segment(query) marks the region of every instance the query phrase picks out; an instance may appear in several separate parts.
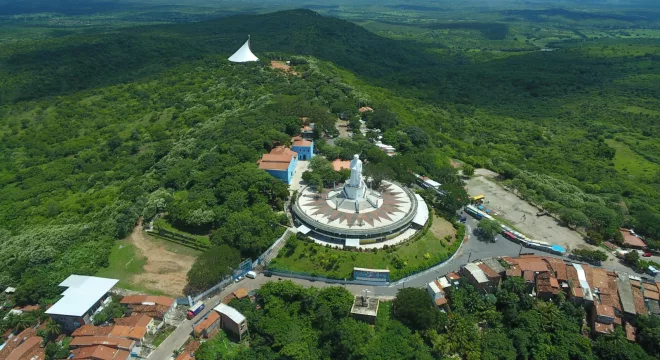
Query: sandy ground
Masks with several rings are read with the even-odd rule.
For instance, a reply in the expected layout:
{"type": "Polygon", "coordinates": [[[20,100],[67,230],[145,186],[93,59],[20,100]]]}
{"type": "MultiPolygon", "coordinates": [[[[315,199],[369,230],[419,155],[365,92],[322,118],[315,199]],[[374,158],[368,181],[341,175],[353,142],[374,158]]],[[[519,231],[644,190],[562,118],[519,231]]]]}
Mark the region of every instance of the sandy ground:
{"type": "Polygon", "coordinates": [[[142,230],[141,225],[137,225],[127,240],[136,246],[142,254],[147,260],[142,274],[135,275],[131,278],[131,282],[147,288],[159,291],[169,295],[178,296],[183,294],[183,290],[186,284],[186,274],[191,267],[195,260],[193,256],[175,253],[161,247],[156,243],[149,239],[142,230]]]}
{"type": "Polygon", "coordinates": [[[585,243],[581,235],[574,231],[558,224],[553,218],[546,216],[537,217],[538,209],[497,184],[493,179],[498,174],[485,169],[476,169],[475,174],[471,179],[467,180],[467,190],[470,196],[485,195],[485,206],[497,212],[498,215],[510,222],[517,228],[532,239],[544,241],[562,246],[569,251],[576,248],[591,248],[591,246],[585,243]]]}
{"type": "Polygon", "coordinates": [[[338,119],[336,123],[336,127],[339,132],[339,137],[344,138],[350,138],[350,137],[348,130],[347,131],[348,121],[338,119]]]}
{"type": "Polygon", "coordinates": [[[287,62],[281,61],[271,60],[271,67],[275,69],[280,69],[293,75],[297,75],[297,72],[290,68],[291,67],[285,63],[287,62]]]}
{"type": "Polygon", "coordinates": [[[452,241],[455,234],[456,234],[456,230],[453,227],[451,223],[444,219],[438,216],[434,216],[432,225],[429,229],[435,237],[439,239],[443,239],[447,235],[452,235],[452,241]]]}

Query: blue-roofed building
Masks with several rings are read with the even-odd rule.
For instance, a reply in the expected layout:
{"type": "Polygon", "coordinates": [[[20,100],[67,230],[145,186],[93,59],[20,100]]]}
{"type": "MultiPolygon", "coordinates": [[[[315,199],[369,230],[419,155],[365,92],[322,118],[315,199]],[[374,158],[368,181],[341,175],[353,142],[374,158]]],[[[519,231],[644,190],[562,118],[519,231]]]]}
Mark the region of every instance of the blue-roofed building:
{"type": "Polygon", "coordinates": [[[271,150],[269,154],[264,154],[258,162],[259,168],[265,170],[274,177],[286,183],[287,185],[291,183],[298,161],[298,154],[294,151],[283,146],[279,146],[271,150]]]}
{"type": "Polygon", "coordinates": [[[292,150],[298,154],[298,160],[310,160],[314,155],[314,142],[309,140],[304,139],[300,137],[293,137],[292,140],[292,150]]]}

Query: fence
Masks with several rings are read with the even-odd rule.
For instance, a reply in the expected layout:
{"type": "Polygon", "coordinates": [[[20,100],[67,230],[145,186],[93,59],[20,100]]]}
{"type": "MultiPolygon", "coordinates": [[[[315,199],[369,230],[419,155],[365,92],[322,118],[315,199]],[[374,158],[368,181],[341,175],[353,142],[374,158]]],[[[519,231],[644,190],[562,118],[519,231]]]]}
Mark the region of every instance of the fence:
{"type": "Polygon", "coordinates": [[[169,231],[157,226],[156,231],[150,231],[151,234],[165,239],[171,241],[178,243],[185,246],[193,248],[197,250],[207,250],[210,246],[206,244],[200,243],[199,240],[174,232],[169,231]]]}
{"type": "Polygon", "coordinates": [[[293,231],[288,228],[280,238],[279,238],[256,260],[255,264],[260,265],[267,266],[270,261],[275,257],[276,257],[280,250],[284,245],[289,236],[295,235],[293,231]]]}
{"type": "Polygon", "coordinates": [[[200,300],[201,299],[220,291],[225,287],[232,283],[234,281],[233,280],[232,276],[228,276],[221,281],[217,284],[205,291],[193,297],[193,304],[200,300]]]}

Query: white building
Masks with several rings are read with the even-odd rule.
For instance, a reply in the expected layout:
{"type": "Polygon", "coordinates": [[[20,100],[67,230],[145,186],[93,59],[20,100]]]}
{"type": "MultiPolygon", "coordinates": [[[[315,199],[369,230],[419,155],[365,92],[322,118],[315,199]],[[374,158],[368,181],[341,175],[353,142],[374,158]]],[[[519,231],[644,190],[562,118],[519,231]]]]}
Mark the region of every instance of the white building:
{"type": "Polygon", "coordinates": [[[239,63],[250,62],[254,62],[259,60],[252,52],[250,46],[250,36],[244,45],[240,48],[231,56],[227,59],[231,62],[239,63]]]}
{"type": "Polygon", "coordinates": [[[45,312],[55,321],[60,324],[65,331],[72,331],[81,326],[92,322],[94,314],[102,309],[105,305],[111,301],[109,297],[109,291],[117,284],[118,280],[97,277],[76,275],[72,275],[58,285],[67,289],[62,292],[63,297],[45,312]]]}

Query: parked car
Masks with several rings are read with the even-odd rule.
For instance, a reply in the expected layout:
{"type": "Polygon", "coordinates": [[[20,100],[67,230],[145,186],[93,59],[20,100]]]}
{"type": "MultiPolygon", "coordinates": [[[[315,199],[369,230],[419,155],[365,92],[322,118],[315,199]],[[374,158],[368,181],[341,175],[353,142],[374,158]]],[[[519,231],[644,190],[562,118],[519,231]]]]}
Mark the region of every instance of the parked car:
{"type": "Polygon", "coordinates": [[[240,282],[243,278],[243,276],[239,276],[239,277],[235,279],[235,283],[236,283],[240,282]]]}
{"type": "Polygon", "coordinates": [[[650,257],[652,256],[651,252],[646,252],[641,255],[644,257],[650,257]]]}

